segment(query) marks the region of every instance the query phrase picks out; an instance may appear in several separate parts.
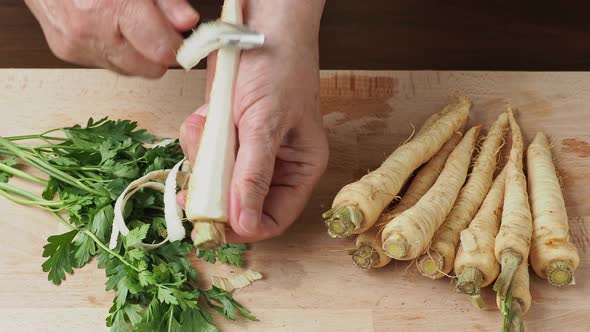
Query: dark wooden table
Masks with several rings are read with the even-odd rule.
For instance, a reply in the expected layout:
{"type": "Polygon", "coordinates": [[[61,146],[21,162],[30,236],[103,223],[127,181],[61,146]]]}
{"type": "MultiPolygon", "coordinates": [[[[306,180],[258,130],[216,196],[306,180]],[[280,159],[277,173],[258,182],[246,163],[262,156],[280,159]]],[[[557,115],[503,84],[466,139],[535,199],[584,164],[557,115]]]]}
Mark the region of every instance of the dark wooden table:
{"type": "MultiPolygon", "coordinates": [[[[432,0],[413,1],[379,0],[328,0],[322,23],[320,48],[322,69],[443,69],[466,70],[590,70],[590,3],[586,1],[440,1],[432,0]]],[[[73,66],[57,59],[51,54],[38,25],[21,0],[0,0],[0,67],[69,67],[73,66]]],[[[221,0],[192,0],[193,4],[200,10],[205,19],[219,16],[221,0]]]]}

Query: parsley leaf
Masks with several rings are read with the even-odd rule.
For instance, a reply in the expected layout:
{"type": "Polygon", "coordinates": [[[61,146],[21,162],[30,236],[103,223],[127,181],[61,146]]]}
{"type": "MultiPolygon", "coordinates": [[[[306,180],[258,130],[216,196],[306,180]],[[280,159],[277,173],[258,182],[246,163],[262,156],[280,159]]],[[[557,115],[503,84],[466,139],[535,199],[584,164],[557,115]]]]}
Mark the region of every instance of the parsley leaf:
{"type": "Polygon", "coordinates": [[[167,262],[169,267],[177,271],[181,271],[189,277],[191,281],[198,282],[198,277],[196,271],[191,267],[190,260],[184,257],[191,252],[193,247],[191,243],[185,242],[176,241],[170,243],[165,246],[160,247],[153,251],[153,252],[167,262]]]}
{"type": "Polygon", "coordinates": [[[129,248],[141,243],[146,237],[150,226],[148,224],[144,224],[139,227],[133,228],[135,229],[130,230],[129,234],[124,238],[126,247],[129,248]]]}
{"type": "Polygon", "coordinates": [[[66,279],[65,273],[73,274],[73,270],[74,260],[72,256],[73,239],[79,233],[76,229],[63,234],[51,236],[48,238],[48,242],[44,247],[42,257],[49,257],[42,265],[43,272],[49,272],[48,279],[58,286],[62,281],[66,279]]]}
{"type": "MultiPolygon", "coordinates": [[[[152,251],[137,245],[141,243],[160,243],[166,236],[166,225],[163,215],[163,194],[149,189],[140,191],[129,200],[124,212],[130,232],[114,250],[110,250],[107,243],[114,217],[113,204],[131,180],[155,170],[169,169],[184,157],[178,139],[164,145],[147,148],[143,144],[152,142],[155,137],[143,129],[138,129],[137,123],[129,120],[110,120],[106,118],[95,120],[90,118],[84,127],[78,125],[48,131],[44,134],[23,136],[17,141],[1,139],[0,164],[12,165],[21,161],[43,172],[48,180],[39,200],[54,201],[56,210],[67,212],[67,219],[57,215],[61,222],[69,225],[72,231],[49,237],[42,255],[48,259],[41,265],[51,281],[58,285],[76,268],[81,268],[96,256],[99,268],[105,269],[106,278],[105,290],[115,293],[106,323],[113,332],[142,331],[182,331],[211,332],[218,331],[208,310],[212,308],[233,319],[239,314],[252,318],[250,312],[234,300],[231,295],[215,288],[205,291],[198,288],[198,276],[188,257],[194,248],[190,240],[167,242],[152,251]],[[42,140],[41,145],[20,145],[29,138],[42,140]],[[197,300],[202,297],[209,307],[197,300]]],[[[242,245],[227,245],[216,251],[198,251],[199,256],[213,263],[218,262],[241,266],[243,262],[241,256],[246,248],[242,245]]],[[[11,175],[0,171],[0,181],[7,182],[11,175]]]]}
{"type": "Polygon", "coordinates": [[[94,241],[87,235],[81,232],[76,235],[74,242],[76,248],[74,254],[75,267],[79,268],[83,266],[95,255],[96,251],[96,245],[94,241]]]}
{"type": "Polygon", "coordinates": [[[140,285],[144,287],[146,287],[150,285],[155,285],[156,283],[156,281],[153,276],[153,273],[147,270],[143,270],[145,271],[141,271],[138,276],[140,285]]]}
{"type": "Polygon", "coordinates": [[[9,182],[7,181],[11,178],[11,174],[9,174],[5,172],[0,171],[0,183],[2,182],[4,183],[9,182]]]}
{"type": "MultiPolygon", "coordinates": [[[[8,157],[8,158],[1,160],[0,159],[0,163],[10,167],[16,165],[17,163],[16,158],[12,157],[8,157]]],[[[12,175],[6,172],[0,171],[0,182],[2,182],[6,183],[12,176],[12,175]]]]}
{"type": "Polygon", "coordinates": [[[107,325],[110,329],[111,332],[128,332],[131,330],[131,326],[140,323],[142,319],[140,312],[144,309],[140,305],[127,303],[120,308],[116,308],[114,305],[111,309],[111,315],[107,319],[107,325]]]}
{"type": "Polygon", "coordinates": [[[236,310],[245,317],[250,320],[255,321],[258,319],[250,313],[251,312],[236,301],[231,294],[217,287],[213,286],[212,288],[202,293],[205,297],[207,304],[219,312],[225,315],[229,320],[235,320],[236,310]]]}
{"type": "Polygon", "coordinates": [[[190,310],[186,310],[182,312],[180,321],[184,329],[182,330],[187,332],[195,330],[201,332],[216,332],[220,331],[212,324],[212,318],[210,314],[198,308],[190,310]]]}
{"type": "Polygon", "coordinates": [[[9,166],[11,167],[16,165],[17,163],[17,161],[15,157],[11,156],[4,159],[0,160],[0,163],[5,164],[3,165],[9,166]]]}
{"type": "Polygon", "coordinates": [[[225,244],[219,249],[197,249],[197,256],[205,260],[210,263],[216,263],[217,261],[228,264],[240,267],[243,266],[243,260],[242,256],[247,248],[245,244],[225,244]]]}
{"type": "Polygon", "coordinates": [[[157,295],[160,302],[170,304],[178,304],[178,302],[176,298],[173,294],[171,290],[164,286],[159,286],[157,295]]]}

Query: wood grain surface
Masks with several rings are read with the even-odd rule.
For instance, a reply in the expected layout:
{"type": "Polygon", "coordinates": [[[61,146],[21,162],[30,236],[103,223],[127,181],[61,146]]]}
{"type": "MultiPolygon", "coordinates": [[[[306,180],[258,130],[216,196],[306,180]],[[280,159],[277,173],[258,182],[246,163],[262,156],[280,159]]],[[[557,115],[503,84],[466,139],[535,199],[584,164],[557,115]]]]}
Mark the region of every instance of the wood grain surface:
{"type": "MultiPolygon", "coordinates": [[[[322,69],[371,69],[376,70],[395,69],[512,70],[590,70],[590,21],[586,17],[590,10],[590,2],[581,0],[563,1],[480,1],[458,0],[449,1],[431,0],[414,1],[384,0],[359,1],[355,0],[327,1],[320,31],[320,60],[322,69]]],[[[22,0],[0,0],[0,67],[37,68],[73,67],[51,55],[40,28],[22,0]]],[[[200,12],[205,21],[219,16],[221,0],[190,0],[200,12]]]]}
{"type": "MultiPolygon", "coordinates": [[[[257,322],[216,320],[225,331],[499,331],[501,320],[489,288],[484,295],[490,306],[484,310],[475,309],[463,295],[455,293],[450,279],[431,281],[418,275],[404,262],[394,263],[379,271],[363,272],[354,267],[345,250],[351,246],[351,240],[333,240],[327,236],[320,216],[340,187],[375,167],[412,132],[411,124],[418,125],[431,113],[440,109],[458,92],[471,96],[475,102],[470,124],[482,123],[488,126],[508,101],[519,109],[518,115],[527,143],[541,128],[550,136],[565,195],[573,241],[580,251],[581,263],[576,275],[576,286],[554,289],[535,275],[531,276],[532,309],[525,318],[528,331],[583,332],[590,326],[590,199],[590,135],[588,131],[590,96],[590,73],[392,72],[338,71],[322,73],[321,90],[322,110],[331,145],[331,156],[328,169],[302,216],[288,232],[279,238],[254,244],[246,257],[248,267],[261,272],[265,278],[234,294],[261,320],[257,322]]],[[[0,70],[0,136],[34,133],[50,128],[87,122],[88,117],[130,118],[161,136],[176,136],[182,120],[203,101],[205,77],[202,71],[172,71],[158,82],[118,77],[103,70],[65,70],[0,70]]],[[[105,273],[92,264],[71,276],[59,287],[52,285],[41,268],[41,253],[47,237],[64,229],[46,213],[17,205],[1,199],[0,233],[4,235],[0,245],[0,331],[106,331],[104,323],[113,294],[104,291],[105,273]]],[[[193,259],[204,281],[215,273],[228,273],[233,268],[206,264],[193,259]]]]}

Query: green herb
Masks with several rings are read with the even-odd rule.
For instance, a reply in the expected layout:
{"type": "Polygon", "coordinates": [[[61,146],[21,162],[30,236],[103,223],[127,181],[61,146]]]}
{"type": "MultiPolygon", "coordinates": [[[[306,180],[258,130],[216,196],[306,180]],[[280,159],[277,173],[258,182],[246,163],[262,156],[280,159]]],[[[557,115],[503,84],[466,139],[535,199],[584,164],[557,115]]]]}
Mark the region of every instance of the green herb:
{"type": "Polygon", "coordinates": [[[242,255],[247,249],[246,245],[242,244],[224,244],[221,248],[217,249],[197,249],[197,256],[205,260],[210,263],[216,263],[217,261],[228,264],[240,267],[243,266],[243,260],[242,255]]]}
{"type": "MultiPolygon", "coordinates": [[[[104,268],[107,277],[106,290],[114,290],[115,296],[105,324],[113,331],[218,331],[205,304],[234,321],[238,313],[250,320],[257,319],[228,293],[216,288],[205,290],[197,288],[198,276],[187,257],[194,248],[189,241],[166,242],[155,250],[145,250],[139,243],[160,243],[166,236],[165,222],[162,217],[163,203],[162,193],[146,188],[131,198],[126,206],[125,215],[130,232],[113,251],[106,244],[112,226],[114,202],[131,181],[154,170],[168,169],[184,157],[178,142],[146,149],[145,144],[153,142],[154,136],[137,127],[137,123],[126,120],[115,121],[104,118],[97,121],[90,119],[86,125],[54,129],[41,134],[13,137],[0,137],[0,195],[19,203],[47,210],[69,229],[66,233],[50,236],[42,254],[47,259],[42,266],[50,281],[59,285],[77,268],[81,268],[96,257],[100,268],[104,268]],[[8,183],[12,176],[44,185],[41,196],[8,183]],[[16,168],[18,162],[26,164],[46,173],[47,179],[38,178],[16,168]]],[[[241,245],[226,245],[217,251],[199,251],[197,255],[212,263],[217,261],[238,266],[243,264],[241,255],[247,247],[241,245]]]]}

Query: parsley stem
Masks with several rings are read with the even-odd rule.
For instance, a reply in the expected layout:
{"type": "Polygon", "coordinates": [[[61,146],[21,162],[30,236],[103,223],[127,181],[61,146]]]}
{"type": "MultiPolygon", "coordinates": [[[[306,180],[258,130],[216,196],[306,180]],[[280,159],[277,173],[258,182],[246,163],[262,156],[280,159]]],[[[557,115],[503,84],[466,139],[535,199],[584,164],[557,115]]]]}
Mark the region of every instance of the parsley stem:
{"type": "Polygon", "coordinates": [[[2,171],[22,178],[39,184],[46,185],[47,185],[47,180],[42,179],[38,177],[34,176],[22,171],[2,163],[0,163],[0,171],[2,171]]]}
{"type": "Polygon", "coordinates": [[[66,166],[56,165],[54,166],[57,170],[58,169],[65,171],[100,171],[101,169],[100,167],[92,166],[66,166]]]}
{"type": "Polygon", "coordinates": [[[16,187],[12,185],[6,183],[0,182],[0,190],[3,192],[2,195],[9,199],[21,204],[28,205],[36,205],[40,207],[52,207],[64,207],[62,202],[46,200],[35,195],[29,192],[16,187]],[[15,196],[8,194],[8,191],[18,195],[30,199],[28,200],[23,200],[15,196]]]}
{"type": "Polygon", "coordinates": [[[49,175],[57,179],[86,191],[91,194],[99,196],[108,196],[108,194],[94,189],[88,186],[66,173],[50,165],[46,162],[34,156],[25,153],[15,144],[5,139],[0,137],[0,144],[10,151],[13,152],[16,156],[49,175]]]}
{"type": "Polygon", "coordinates": [[[51,152],[52,150],[51,149],[69,150],[84,151],[89,151],[89,149],[74,146],[64,145],[59,145],[48,144],[44,145],[40,145],[32,147],[29,148],[32,150],[47,152],[51,152]]]}
{"type": "Polygon", "coordinates": [[[23,205],[32,205],[51,211],[56,211],[56,209],[52,209],[51,206],[56,206],[60,207],[58,202],[51,202],[54,203],[58,203],[56,204],[46,204],[42,202],[32,200],[28,200],[22,199],[14,195],[9,194],[8,192],[1,189],[0,190],[0,196],[3,196],[8,199],[16,203],[23,205]]]}
{"type": "Polygon", "coordinates": [[[79,229],[72,225],[64,219],[59,214],[55,212],[51,212],[58,220],[62,224],[70,230],[78,230],[79,232],[79,229]]]}
{"type": "Polygon", "coordinates": [[[137,267],[130,263],[122,256],[115,252],[111,250],[103,243],[97,238],[95,234],[88,230],[81,230],[72,225],[57,213],[53,212],[51,213],[63,224],[71,230],[75,229],[83,233],[88,236],[102,249],[106,252],[120,260],[123,264],[131,268],[138,273],[142,272],[137,267]]]}
{"type": "Polygon", "coordinates": [[[172,331],[172,324],[174,312],[174,305],[171,305],[169,311],[170,311],[170,315],[168,321],[168,332],[172,331]]]}
{"type": "Polygon", "coordinates": [[[68,139],[60,137],[47,136],[44,134],[49,133],[53,131],[50,131],[43,134],[37,135],[26,135],[16,136],[4,137],[4,139],[11,141],[28,140],[32,139],[51,140],[63,141],[67,141],[68,139]]]}
{"type": "Polygon", "coordinates": [[[82,232],[94,240],[97,245],[102,249],[120,260],[121,262],[134,270],[139,273],[141,272],[140,269],[130,263],[122,256],[115,252],[111,250],[96,237],[93,233],[88,230],[85,230],[82,232]]]}
{"type": "Polygon", "coordinates": [[[15,154],[5,149],[0,148],[0,154],[3,155],[11,156],[15,156],[15,154]]]}

